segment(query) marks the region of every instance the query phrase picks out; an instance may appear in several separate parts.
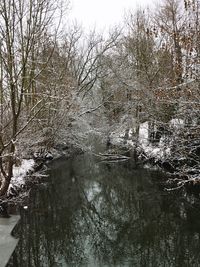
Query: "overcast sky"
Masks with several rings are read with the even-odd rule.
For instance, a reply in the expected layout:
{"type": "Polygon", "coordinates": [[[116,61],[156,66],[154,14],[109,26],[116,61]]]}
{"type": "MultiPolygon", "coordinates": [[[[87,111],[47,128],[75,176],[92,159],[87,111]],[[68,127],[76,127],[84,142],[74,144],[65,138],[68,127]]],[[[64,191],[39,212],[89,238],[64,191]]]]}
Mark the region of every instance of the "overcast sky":
{"type": "Polygon", "coordinates": [[[149,5],[154,1],[150,0],[70,0],[71,4],[71,8],[70,17],[73,20],[77,20],[77,22],[82,24],[85,29],[94,28],[95,25],[98,30],[107,30],[111,27],[123,21],[124,12],[125,12],[129,9],[135,10],[139,6],[149,5]]]}

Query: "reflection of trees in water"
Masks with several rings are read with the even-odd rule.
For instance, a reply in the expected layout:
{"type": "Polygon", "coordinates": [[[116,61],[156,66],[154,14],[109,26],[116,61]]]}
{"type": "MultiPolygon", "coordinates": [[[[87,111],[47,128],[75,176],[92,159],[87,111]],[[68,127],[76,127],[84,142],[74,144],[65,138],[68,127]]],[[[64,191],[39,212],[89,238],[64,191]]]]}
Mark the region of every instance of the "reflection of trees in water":
{"type": "Polygon", "coordinates": [[[194,210],[181,200],[181,196],[171,195],[162,196],[160,191],[151,183],[151,173],[143,170],[137,171],[114,165],[109,168],[102,164],[96,164],[91,160],[79,160],[51,171],[54,178],[47,188],[33,191],[30,206],[28,214],[22,213],[24,223],[20,225],[19,232],[21,240],[16,252],[17,256],[18,266],[66,266],[67,262],[71,266],[87,266],[88,261],[93,266],[98,266],[98,262],[105,264],[117,266],[196,266],[200,263],[199,254],[199,233],[200,229],[199,225],[194,223],[200,216],[198,211],[199,207],[194,210]]]}
{"type": "MultiPolygon", "coordinates": [[[[82,229],[74,227],[76,224],[74,215],[76,214],[76,210],[80,210],[81,202],[76,186],[71,179],[67,179],[65,184],[61,184],[56,186],[51,182],[48,187],[34,190],[30,199],[28,215],[24,211],[22,214],[22,224],[19,225],[18,234],[20,237],[20,242],[16,252],[17,256],[18,264],[20,267],[35,266],[39,267],[42,266],[57,266],[56,264],[66,258],[68,261],[72,262],[77,260],[82,262],[83,255],[82,250],[83,244],[80,243],[83,241],[77,239],[77,236],[81,235],[82,229]]],[[[57,176],[64,176],[65,170],[61,171],[56,170],[57,176]]],[[[16,266],[16,263],[12,266],[16,266]]]]}

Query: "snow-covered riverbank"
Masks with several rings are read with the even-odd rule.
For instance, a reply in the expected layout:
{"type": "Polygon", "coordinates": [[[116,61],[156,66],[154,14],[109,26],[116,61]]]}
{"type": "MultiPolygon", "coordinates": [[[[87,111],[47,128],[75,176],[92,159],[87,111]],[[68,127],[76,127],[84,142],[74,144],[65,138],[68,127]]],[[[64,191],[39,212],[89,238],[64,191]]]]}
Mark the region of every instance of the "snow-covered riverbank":
{"type": "Polygon", "coordinates": [[[15,166],[13,170],[13,176],[11,180],[7,194],[8,196],[11,195],[12,195],[12,191],[16,191],[16,189],[21,188],[25,185],[26,181],[27,174],[34,170],[35,163],[34,159],[23,159],[20,165],[21,166],[15,166]]]}
{"type": "MultiPolygon", "coordinates": [[[[13,176],[10,183],[9,188],[6,195],[0,198],[0,208],[2,203],[9,202],[20,202],[27,196],[29,191],[35,183],[37,184],[49,178],[46,172],[49,163],[53,160],[57,160],[63,157],[68,158],[78,154],[82,153],[81,149],[71,142],[69,143],[63,142],[58,144],[57,144],[48,151],[45,147],[35,146],[35,148],[32,152],[24,150],[22,154],[25,157],[15,163],[13,170],[13,176]]],[[[1,216],[1,209],[0,214],[1,216]]]]}
{"type": "MultiPolygon", "coordinates": [[[[200,178],[200,172],[198,163],[199,155],[199,145],[195,143],[193,139],[190,140],[184,139],[184,134],[188,134],[187,133],[184,127],[184,123],[182,119],[178,119],[174,118],[167,125],[167,131],[165,132],[159,133],[159,138],[156,140],[151,140],[150,136],[151,132],[150,127],[150,123],[147,121],[139,125],[138,135],[134,134],[134,130],[122,128],[122,130],[113,131],[110,135],[110,141],[112,145],[117,146],[125,146],[137,152],[138,159],[143,160],[141,161],[148,164],[148,166],[157,167],[169,173],[173,180],[176,180],[178,186],[182,186],[189,183],[195,183],[195,185],[200,178]]],[[[154,133],[158,133],[155,127],[153,134],[154,133]]]]}

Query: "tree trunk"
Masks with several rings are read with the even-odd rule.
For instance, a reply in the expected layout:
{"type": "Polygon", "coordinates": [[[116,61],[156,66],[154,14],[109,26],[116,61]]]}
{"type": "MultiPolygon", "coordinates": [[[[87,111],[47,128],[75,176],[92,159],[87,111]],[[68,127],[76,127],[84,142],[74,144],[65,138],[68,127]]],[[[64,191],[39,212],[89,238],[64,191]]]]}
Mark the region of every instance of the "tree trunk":
{"type": "Polygon", "coordinates": [[[0,197],[6,195],[7,192],[10,184],[11,179],[11,175],[10,178],[8,175],[7,177],[3,179],[0,189],[0,197]]]}

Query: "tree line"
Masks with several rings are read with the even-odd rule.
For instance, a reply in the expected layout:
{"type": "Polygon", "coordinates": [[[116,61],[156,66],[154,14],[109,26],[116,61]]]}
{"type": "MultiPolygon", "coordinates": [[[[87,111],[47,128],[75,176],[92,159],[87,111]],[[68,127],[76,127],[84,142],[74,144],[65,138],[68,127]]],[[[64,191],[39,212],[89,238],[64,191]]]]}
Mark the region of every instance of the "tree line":
{"type": "Polygon", "coordinates": [[[50,139],[46,138],[45,146],[51,147],[64,130],[67,134],[71,121],[86,114],[92,114],[100,110],[111,126],[117,123],[125,116],[135,120],[135,124],[126,126],[133,128],[133,132],[137,135],[140,123],[148,121],[149,138],[160,126],[169,133],[171,131],[169,123],[173,117],[184,121],[184,126],[171,136],[169,144],[173,150],[176,157],[188,154],[193,165],[198,164],[199,130],[199,95],[200,85],[199,81],[200,37],[199,17],[200,7],[199,0],[188,1],[178,0],[163,0],[155,10],[141,9],[127,14],[123,28],[111,30],[108,39],[93,30],[86,36],[79,25],[68,26],[65,22],[67,17],[68,3],[61,0],[55,2],[47,0],[2,0],[0,4],[0,168],[1,172],[0,181],[0,195],[4,195],[7,191],[13,174],[13,168],[19,155],[20,140],[24,138],[33,139],[41,133],[46,135],[50,134],[50,139]],[[95,105],[91,104],[91,99],[95,100],[95,105]]]}
{"type": "MultiPolygon", "coordinates": [[[[134,141],[137,140],[141,123],[148,122],[147,128],[149,143],[153,146],[160,145],[161,137],[165,148],[170,148],[170,155],[167,160],[168,164],[159,163],[159,164],[168,165],[168,169],[172,172],[179,174],[180,180],[190,180],[191,177],[197,177],[199,173],[200,147],[199,135],[200,83],[199,77],[200,65],[200,44],[199,40],[200,36],[199,18],[200,4],[198,0],[193,1],[171,0],[163,0],[153,9],[140,9],[133,13],[128,13],[125,19],[124,29],[111,53],[104,56],[108,73],[101,82],[101,87],[103,94],[110,98],[105,104],[105,108],[110,121],[116,121],[120,126],[121,122],[127,130],[131,128],[134,135],[134,141]]],[[[181,182],[181,186],[186,182],[181,182]]]]}

